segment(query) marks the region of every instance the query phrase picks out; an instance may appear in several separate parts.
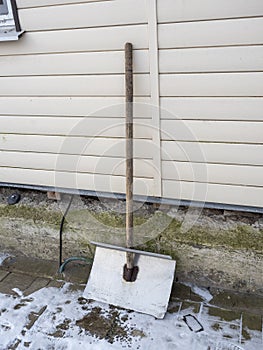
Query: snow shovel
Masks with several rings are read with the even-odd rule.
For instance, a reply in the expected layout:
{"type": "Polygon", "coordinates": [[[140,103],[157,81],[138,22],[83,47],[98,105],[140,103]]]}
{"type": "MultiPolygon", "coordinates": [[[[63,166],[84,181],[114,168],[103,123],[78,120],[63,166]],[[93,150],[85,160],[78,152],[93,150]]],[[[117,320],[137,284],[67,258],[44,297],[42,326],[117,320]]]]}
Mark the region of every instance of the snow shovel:
{"type": "Polygon", "coordinates": [[[166,312],[173,282],[176,262],[170,256],[137,250],[133,248],[134,243],[133,240],[133,70],[132,47],[132,43],[125,43],[125,72],[126,94],[126,247],[119,247],[103,243],[91,242],[96,248],[93,264],[87,284],[83,294],[85,298],[102,302],[143,313],[153,315],[154,317],[162,319],[166,312]]]}

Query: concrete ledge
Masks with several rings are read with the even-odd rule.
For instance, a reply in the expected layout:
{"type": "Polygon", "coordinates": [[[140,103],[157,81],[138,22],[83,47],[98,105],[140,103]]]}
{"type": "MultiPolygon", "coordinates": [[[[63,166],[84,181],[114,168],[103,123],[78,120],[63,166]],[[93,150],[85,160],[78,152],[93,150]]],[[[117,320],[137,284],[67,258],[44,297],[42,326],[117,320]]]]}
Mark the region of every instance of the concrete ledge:
{"type": "MultiPolygon", "coordinates": [[[[176,277],[179,282],[191,282],[210,288],[219,288],[257,295],[263,295],[263,283],[262,279],[263,263],[263,229],[261,214],[223,211],[224,210],[193,209],[184,207],[156,206],[149,204],[135,203],[134,221],[135,225],[135,244],[140,249],[170,255],[177,260],[176,277]]],[[[21,200],[18,204],[11,206],[7,205],[7,197],[15,191],[11,189],[0,189],[0,226],[1,250],[28,257],[54,261],[51,265],[58,269],[59,231],[61,221],[71,196],[63,195],[59,202],[47,198],[46,193],[25,190],[20,191],[21,200]]],[[[63,257],[79,256],[92,257],[94,253],[94,247],[89,243],[92,240],[125,246],[125,202],[121,200],[98,199],[76,196],[65,221],[63,232],[63,257]]]]}

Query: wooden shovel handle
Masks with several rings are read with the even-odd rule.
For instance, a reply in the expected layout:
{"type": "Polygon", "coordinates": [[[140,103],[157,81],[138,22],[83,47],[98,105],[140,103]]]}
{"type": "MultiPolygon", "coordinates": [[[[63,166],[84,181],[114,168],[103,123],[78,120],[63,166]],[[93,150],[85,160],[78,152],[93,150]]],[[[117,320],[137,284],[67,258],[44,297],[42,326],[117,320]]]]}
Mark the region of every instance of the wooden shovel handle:
{"type": "MultiPolygon", "coordinates": [[[[125,43],[125,85],[126,107],[126,248],[133,248],[133,60],[132,43],[125,43]]],[[[127,253],[127,268],[132,269],[134,265],[134,257],[132,253],[127,253]]]]}

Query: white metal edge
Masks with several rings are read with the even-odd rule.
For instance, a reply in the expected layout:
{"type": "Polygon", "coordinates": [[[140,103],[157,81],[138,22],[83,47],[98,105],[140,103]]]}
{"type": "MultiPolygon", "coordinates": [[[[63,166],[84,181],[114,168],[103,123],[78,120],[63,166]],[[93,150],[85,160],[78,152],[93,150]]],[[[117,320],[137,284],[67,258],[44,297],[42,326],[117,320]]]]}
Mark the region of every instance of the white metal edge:
{"type": "Polygon", "coordinates": [[[89,242],[97,247],[98,247],[115,250],[126,252],[130,252],[136,254],[144,255],[154,257],[168,260],[172,260],[172,257],[168,255],[163,255],[161,254],[144,251],[122,247],[104,243],[92,241],[89,242]]]}

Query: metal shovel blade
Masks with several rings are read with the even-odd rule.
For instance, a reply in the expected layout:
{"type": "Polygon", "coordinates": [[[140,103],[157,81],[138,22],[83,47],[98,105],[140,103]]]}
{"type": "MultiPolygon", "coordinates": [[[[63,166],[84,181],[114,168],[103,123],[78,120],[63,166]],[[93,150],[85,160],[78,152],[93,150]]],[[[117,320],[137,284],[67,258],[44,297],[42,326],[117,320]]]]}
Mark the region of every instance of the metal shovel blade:
{"type": "Polygon", "coordinates": [[[92,268],[83,296],[87,299],[91,299],[102,302],[143,313],[148,314],[160,319],[164,317],[167,309],[174,276],[176,262],[168,256],[140,251],[132,250],[135,254],[135,265],[139,267],[138,275],[135,282],[126,282],[123,278],[123,267],[126,262],[126,255],[127,249],[112,246],[101,245],[97,245],[92,268]]]}

